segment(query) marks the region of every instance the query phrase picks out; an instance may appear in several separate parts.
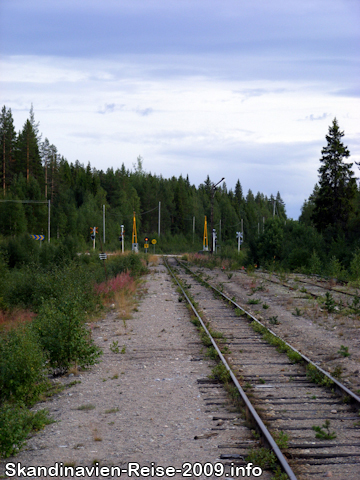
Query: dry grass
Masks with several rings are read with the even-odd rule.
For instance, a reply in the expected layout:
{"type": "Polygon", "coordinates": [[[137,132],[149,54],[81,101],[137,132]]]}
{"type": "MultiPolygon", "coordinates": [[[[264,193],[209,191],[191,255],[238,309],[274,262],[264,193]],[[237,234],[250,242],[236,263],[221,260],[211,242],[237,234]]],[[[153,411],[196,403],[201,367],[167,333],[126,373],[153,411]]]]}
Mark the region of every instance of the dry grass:
{"type": "Polygon", "coordinates": [[[149,255],[148,260],[149,264],[153,266],[157,266],[159,263],[159,257],[155,255],[149,255]]]}
{"type": "Polygon", "coordinates": [[[7,312],[0,311],[0,330],[8,330],[30,322],[33,320],[36,314],[28,310],[19,309],[15,309],[11,311],[5,311],[7,312]]]}
{"type": "Polygon", "coordinates": [[[134,285],[132,289],[123,289],[116,292],[115,293],[114,299],[119,313],[118,318],[125,320],[132,318],[132,312],[136,303],[135,295],[136,291],[136,284],[134,281],[134,285]]]}
{"type": "Polygon", "coordinates": [[[97,428],[94,428],[93,433],[93,440],[96,441],[102,441],[102,437],[100,436],[97,428]]]}

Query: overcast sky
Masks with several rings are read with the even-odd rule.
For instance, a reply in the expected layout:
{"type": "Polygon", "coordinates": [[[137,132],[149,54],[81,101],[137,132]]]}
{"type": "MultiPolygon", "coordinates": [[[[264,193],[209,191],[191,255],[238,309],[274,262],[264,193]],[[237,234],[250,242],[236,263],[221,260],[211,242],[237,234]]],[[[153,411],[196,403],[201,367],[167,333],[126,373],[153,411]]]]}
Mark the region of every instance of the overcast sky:
{"type": "MultiPolygon", "coordinates": [[[[69,162],[79,161],[99,169],[120,168],[122,163],[131,169],[138,155],[142,155],[144,170],[166,177],[188,175],[191,183],[197,186],[209,175],[214,184],[224,176],[228,190],[240,179],[245,195],[249,189],[269,195],[280,191],[290,217],[297,219],[303,202],[312,191],[318,177],[319,160],[329,126],[335,116],[345,133],[344,142],[350,150],[352,162],[360,160],[360,1],[354,0],[111,0],[0,0],[0,104],[12,109],[16,129],[21,130],[33,102],[36,121],[40,122],[40,130],[69,162]]],[[[359,168],[354,164],[354,173],[360,178],[359,168]]]]}

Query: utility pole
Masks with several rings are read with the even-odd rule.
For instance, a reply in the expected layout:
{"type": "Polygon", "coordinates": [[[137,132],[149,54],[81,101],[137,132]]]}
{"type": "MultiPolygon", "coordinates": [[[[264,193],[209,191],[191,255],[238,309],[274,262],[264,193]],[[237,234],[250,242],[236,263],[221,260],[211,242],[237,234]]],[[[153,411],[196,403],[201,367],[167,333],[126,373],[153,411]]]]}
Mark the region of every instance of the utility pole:
{"type": "Polygon", "coordinates": [[[195,216],[193,216],[193,245],[194,243],[195,229],[195,216]]]}
{"type": "Polygon", "coordinates": [[[160,237],[160,225],[161,209],[161,203],[159,200],[159,205],[158,220],[158,237],[160,237]]]}
{"type": "MultiPolygon", "coordinates": [[[[214,237],[214,227],[213,211],[214,197],[216,188],[225,178],[223,177],[217,184],[213,184],[211,188],[211,228],[212,236],[214,237]]],[[[214,247],[213,249],[214,242],[214,238],[213,238],[212,237],[211,248],[211,254],[213,254],[213,253],[214,247]]]]}
{"type": "Polygon", "coordinates": [[[122,253],[124,253],[124,225],[121,225],[121,237],[122,241],[121,239],[122,247],[122,253]]]}
{"type": "Polygon", "coordinates": [[[103,242],[105,245],[105,205],[103,205],[103,242]]]}
{"type": "Polygon", "coordinates": [[[48,243],[50,243],[50,200],[48,200],[48,243]]]}

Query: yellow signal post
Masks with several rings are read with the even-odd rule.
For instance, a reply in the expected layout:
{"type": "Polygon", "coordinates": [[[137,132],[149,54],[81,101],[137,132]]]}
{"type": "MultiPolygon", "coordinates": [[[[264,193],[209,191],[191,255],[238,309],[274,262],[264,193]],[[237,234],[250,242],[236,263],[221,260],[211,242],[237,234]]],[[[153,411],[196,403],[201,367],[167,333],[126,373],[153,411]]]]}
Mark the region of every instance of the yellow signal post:
{"type": "Polygon", "coordinates": [[[133,223],[132,240],[132,251],[135,251],[133,252],[138,253],[137,233],[136,230],[136,215],[134,211],[133,214],[133,223]]]}
{"type": "Polygon", "coordinates": [[[203,245],[203,251],[208,251],[208,239],[207,222],[207,217],[205,216],[204,228],[203,245]]]}

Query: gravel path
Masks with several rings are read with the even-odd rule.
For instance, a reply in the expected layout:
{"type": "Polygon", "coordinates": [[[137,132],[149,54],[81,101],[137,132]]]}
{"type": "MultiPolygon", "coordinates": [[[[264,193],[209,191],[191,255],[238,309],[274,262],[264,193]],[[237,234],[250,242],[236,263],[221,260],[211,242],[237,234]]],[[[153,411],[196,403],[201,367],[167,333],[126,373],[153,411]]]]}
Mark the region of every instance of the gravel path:
{"type": "MultiPolygon", "coordinates": [[[[145,285],[148,290],[133,318],[124,322],[114,310],[97,322],[93,332],[94,339],[104,350],[101,362],[87,372],[60,379],[63,383],[79,382],[36,408],[48,408],[51,416],[57,421],[29,439],[27,448],[14,457],[0,463],[0,474],[4,474],[5,463],[20,462],[22,466],[53,466],[57,461],[72,466],[117,466],[124,468],[130,462],[137,462],[142,466],[173,466],[179,469],[184,462],[219,462],[219,444],[232,445],[236,442],[253,442],[251,435],[238,414],[230,411],[226,404],[226,398],[222,387],[203,388],[197,379],[206,378],[211,370],[211,362],[203,359],[198,335],[195,328],[189,321],[189,314],[184,304],[178,301],[178,295],[164,268],[161,264],[149,274],[145,285]],[[217,398],[217,405],[209,407],[208,399],[210,390],[212,396],[217,398]],[[226,419],[219,422],[213,418],[220,414],[226,419]]],[[[239,449],[228,448],[225,453],[239,453],[239,449]]],[[[267,471],[260,477],[265,480],[271,478],[267,471]]],[[[97,478],[118,478],[101,475],[97,478]]],[[[31,478],[46,478],[33,474],[31,478]]],[[[179,473],[171,478],[182,478],[179,473]]],[[[96,478],[92,475],[80,478],[96,478]]],[[[51,478],[64,478],[59,475],[51,478]]],[[[129,477],[123,473],[122,478],[129,477]]]]}

